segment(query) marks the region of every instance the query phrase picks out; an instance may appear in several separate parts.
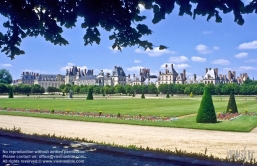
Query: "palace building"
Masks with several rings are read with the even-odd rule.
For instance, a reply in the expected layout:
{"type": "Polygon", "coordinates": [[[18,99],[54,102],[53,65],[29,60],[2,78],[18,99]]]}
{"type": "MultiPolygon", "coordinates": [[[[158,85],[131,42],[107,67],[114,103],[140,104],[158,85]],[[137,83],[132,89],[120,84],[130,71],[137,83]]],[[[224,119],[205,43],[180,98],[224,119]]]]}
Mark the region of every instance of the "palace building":
{"type": "Polygon", "coordinates": [[[135,74],[131,77],[129,73],[126,77],[126,74],[122,67],[118,66],[114,66],[114,68],[111,73],[106,73],[106,75],[102,69],[97,75],[94,75],[94,70],[81,69],[76,66],[71,67],[70,69],[66,69],[66,75],[56,74],[42,74],[30,72],[22,72],[20,79],[13,81],[13,85],[22,84],[32,85],[37,84],[41,86],[46,89],[49,87],[54,87],[59,88],[61,84],[82,85],[94,85],[103,86],[110,85],[108,86],[123,85],[141,85],[154,84],[158,87],[160,84],[195,84],[199,83],[210,84],[210,83],[215,85],[220,84],[234,83],[241,84],[250,77],[248,77],[247,73],[240,74],[240,76],[236,77],[236,71],[231,72],[229,69],[227,76],[218,73],[218,68],[213,69],[211,68],[206,68],[204,77],[197,77],[195,73],[192,77],[187,77],[185,68],[182,73],[178,73],[174,68],[173,64],[167,65],[166,63],[164,72],[159,71],[159,76],[153,75],[150,74],[150,69],[144,68],[140,70],[138,75],[135,74]]]}

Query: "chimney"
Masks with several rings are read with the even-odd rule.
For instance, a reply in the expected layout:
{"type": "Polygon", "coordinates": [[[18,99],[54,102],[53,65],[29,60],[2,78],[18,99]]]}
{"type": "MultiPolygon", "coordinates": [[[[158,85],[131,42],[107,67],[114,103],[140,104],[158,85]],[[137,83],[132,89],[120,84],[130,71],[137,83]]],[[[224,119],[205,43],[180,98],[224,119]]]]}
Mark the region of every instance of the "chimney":
{"type": "Polygon", "coordinates": [[[171,68],[173,69],[173,64],[171,64],[171,68]]]}
{"type": "Polygon", "coordinates": [[[66,73],[68,73],[68,69],[66,69],[66,73]]]}
{"type": "Polygon", "coordinates": [[[135,74],[133,74],[133,78],[135,78],[135,74]]]}
{"type": "Polygon", "coordinates": [[[233,71],[233,76],[236,80],[236,73],[237,72],[233,71]]]}
{"type": "Polygon", "coordinates": [[[128,74],[128,78],[130,78],[130,74],[128,74]]]}
{"type": "Polygon", "coordinates": [[[114,66],[115,69],[117,69],[117,66],[114,66]]]}
{"type": "Polygon", "coordinates": [[[166,64],[166,69],[168,66],[168,64],[166,64]]]}
{"type": "Polygon", "coordinates": [[[184,68],[183,73],[183,80],[186,80],[186,70],[184,68]]]}
{"type": "Polygon", "coordinates": [[[24,71],[22,75],[26,74],[25,73],[24,71]]]}
{"type": "Polygon", "coordinates": [[[216,75],[218,75],[218,68],[215,69],[216,75]]]}
{"type": "Polygon", "coordinates": [[[194,82],[196,79],[196,74],[194,74],[194,82]]]}
{"type": "Polygon", "coordinates": [[[140,69],[140,75],[141,73],[141,67],[140,69]]]}
{"type": "Polygon", "coordinates": [[[208,72],[208,68],[206,68],[206,74],[208,72]]]}
{"type": "Polygon", "coordinates": [[[168,69],[166,69],[166,75],[168,73],[168,69]]]}
{"type": "Polygon", "coordinates": [[[87,70],[88,69],[84,69],[84,73],[86,76],[87,72],[86,74],[87,70]]]}
{"type": "Polygon", "coordinates": [[[229,69],[228,74],[228,80],[231,81],[231,71],[229,69]]]}
{"type": "Polygon", "coordinates": [[[93,68],[92,70],[92,76],[93,74],[93,68]]]}
{"type": "Polygon", "coordinates": [[[210,71],[212,68],[209,68],[210,71]]]}
{"type": "Polygon", "coordinates": [[[222,78],[222,74],[219,74],[220,81],[222,78]]]}
{"type": "Polygon", "coordinates": [[[161,75],[161,71],[159,71],[159,75],[161,75]]]}

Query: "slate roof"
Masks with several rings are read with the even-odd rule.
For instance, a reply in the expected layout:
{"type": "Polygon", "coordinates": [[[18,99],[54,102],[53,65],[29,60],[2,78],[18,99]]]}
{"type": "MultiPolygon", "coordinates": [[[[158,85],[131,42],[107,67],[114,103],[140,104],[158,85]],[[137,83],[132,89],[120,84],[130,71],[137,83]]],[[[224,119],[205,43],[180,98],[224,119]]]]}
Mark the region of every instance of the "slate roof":
{"type": "Polygon", "coordinates": [[[86,80],[95,80],[97,76],[91,75],[89,76],[83,76],[76,80],[79,80],[77,81],[86,80]]]}
{"type": "Polygon", "coordinates": [[[115,68],[114,68],[112,76],[121,76],[126,77],[126,75],[123,69],[121,68],[123,67],[117,67],[115,68]]]}
{"type": "MultiPolygon", "coordinates": [[[[50,78],[55,79],[56,79],[59,74],[39,74],[38,77],[37,76],[35,80],[41,81],[45,78],[47,78],[47,80],[52,79],[50,78]]],[[[61,75],[63,79],[65,79],[65,75],[61,75]]]]}

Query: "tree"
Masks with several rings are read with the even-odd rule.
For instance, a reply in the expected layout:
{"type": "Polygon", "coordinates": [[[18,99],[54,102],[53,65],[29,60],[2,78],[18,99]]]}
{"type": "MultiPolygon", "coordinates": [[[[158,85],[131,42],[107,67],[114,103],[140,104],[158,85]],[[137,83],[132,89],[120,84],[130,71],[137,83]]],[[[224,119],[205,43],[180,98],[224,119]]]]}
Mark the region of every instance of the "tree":
{"type": "Polygon", "coordinates": [[[141,98],[144,99],[145,99],[144,91],[142,91],[142,93],[141,98]]]}
{"type": "Polygon", "coordinates": [[[8,91],[8,89],[6,85],[2,83],[0,83],[0,93],[7,93],[8,91]]]}
{"type": "Polygon", "coordinates": [[[217,121],[216,117],[215,110],[213,103],[211,94],[210,89],[208,86],[205,86],[204,90],[204,94],[203,94],[201,102],[196,119],[196,122],[199,123],[216,123],[217,121]]]}
{"type": "Polygon", "coordinates": [[[35,84],[31,86],[31,93],[44,93],[45,92],[44,88],[37,84],[35,84]]]}
{"type": "Polygon", "coordinates": [[[167,91],[166,98],[170,98],[169,91],[167,91]]]}
{"type": "Polygon", "coordinates": [[[85,99],[89,100],[93,100],[93,87],[91,85],[88,89],[88,90],[87,98],[85,99]]]}
{"type": "Polygon", "coordinates": [[[230,97],[228,103],[226,112],[229,113],[238,113],[238,111],[235,99],[234,93],[232,90],[230,93],[230,97]]]}
{"type": "Polygon", "coordinates": [[[11,87],[9,90],[8,98],[13,98],[13,89],[11,87]]]}
{"type": "MultiPolygon", "coordinates": [[[[0,83],[9,84],[13,83],[12,82],[12,77],[8,70],[4,69],[0,69],[0,83]]],[[[0,38],[0,44],[1,42],[1,37],[0,38]]],[[[1,32],[0,31],[0,36],[1,36],[1,32]]]]}
{"type": "MultiPolygon", "coordinates": [[[[0,14],[8,19],[2,25],[7,29],[6,34],[0,33],[0,47],[5,54],[12,59],[17,55],[26,53],[19,48],[23,39],[27,37],[35,37],[40,36],[44,37],[46,41],[49,41],[54,44],[65,45],[69,44],[67,40],[62,37],[63,28],[72,28],[76,26],[77,17],[82,17],[84,21],[80,26],[85,29],[86,33],[83,38],[85,47],[94,43],[99,44],[101,40],[98,28],[100,27],[112,33],[108,38],[114,41],[112,48],[121,50],[122,47],[137,46],[147,49],[153,49],[154,44],[144,39],[144,35],[151,35],[152,32],[147,25],[141,23],[146,19],[146,16],[141,16],[140,11],[139,4],[141,4],[147,9],[153,11],[154,16],[151,22],[155,24],[166,18],[166,15],[171,13],[177,3],[179,10],[179,16],[186,14],[192,16],[194,20],[197,15],[207,16],[207,21],[214,17],[217,23],[223,22],[218,11],[225,13],[233,12],[235,22],[240,25],[244,25],[244,20],[241,14],[252,13],[257,10],[257,0],[252,0],[246,7],[241,0],[221,0],[217,1],[197,0],[162,0],[113,0],[109,1],[103,0],[68,0],[64,1],[56,0],[46,1],[24,0],[15,1],[15,0],[1,1],[0,14]]],[[[159,49],[163,49],[168,48],[160,44],[159,49]]]]}
{"type": "Polygon", "coordinates": [[[190,93],[190,97],[193,97],[194,96],[192,92],[190,93]]]}

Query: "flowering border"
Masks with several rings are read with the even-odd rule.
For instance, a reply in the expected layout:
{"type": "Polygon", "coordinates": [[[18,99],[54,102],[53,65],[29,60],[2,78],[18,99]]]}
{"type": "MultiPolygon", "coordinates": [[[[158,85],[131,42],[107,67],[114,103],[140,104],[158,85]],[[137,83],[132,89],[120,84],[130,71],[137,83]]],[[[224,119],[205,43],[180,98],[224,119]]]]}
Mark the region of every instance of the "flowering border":
{"type": "Polygon", "coordinates": [[[118,115],[106,113],[102,113],[102,111],[99,111],[99,113],[91,112],[80,112],[70,111],[70,109],[68,109],[65,111],[61,111],[49,110],[31,109],[12,108],[1,108],[0,106],[0,110],[4,111],[13,112],[35,113],[40,114],[53,114],[67,116],[74,116],[100,118],[112,118],[126,120],[135,120],[148,121],[165,122],[174,121],[180,119],[176,117],[170,117],[152,116],[144,116],[140,114],[138,115],[122,115],[119,113],[116,114],[118,115]]]}

